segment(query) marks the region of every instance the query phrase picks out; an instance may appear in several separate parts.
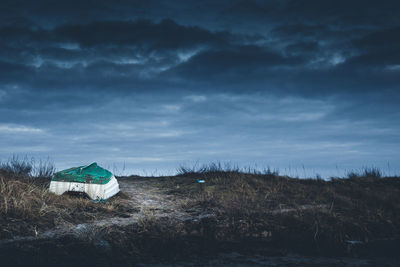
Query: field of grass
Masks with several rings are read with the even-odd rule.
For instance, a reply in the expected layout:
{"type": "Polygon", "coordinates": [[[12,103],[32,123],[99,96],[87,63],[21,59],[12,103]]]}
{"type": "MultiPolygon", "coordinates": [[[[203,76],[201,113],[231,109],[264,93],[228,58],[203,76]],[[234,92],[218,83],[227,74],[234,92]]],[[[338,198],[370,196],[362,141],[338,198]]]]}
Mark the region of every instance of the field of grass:
{"type": "Polygon", "coordinates": [[[114,216],[119,213],[124,212],[124,208],[119,203],[119,196],[106,203],[96,203],[85,197],[78,197],[69,195],[57,196],[49,192],[48,189],[50,178],[54,171],[54,167],[48,162],[41,162],[36,165],[24,159],[20,160],[15,158],[6,163],[3,163],[0,167],[0,239],[11,238],[15,235],[36,235],[38,230],[49,229],[60,225],[78,223],[95,220],[108,216],[114,216]]]}
{"type": "MultiPolygon", "coordinates": [[[[110,266],[116,263],[134,266],[137,262],[172,263],[190,259],[192,263],[205,258],[216,257],[223,251],[240,251],[244,253],[256,250],[263,255],[274,256],[283,256],[293,253],[311,256],[365,258],[371,264],[395,266],[399,260],[400,234],[400,177],[381,177],[379,170],[367,169],[361,174],[353,173],[346,178],[318,179],[298,179],[282,176],[273,171],[267,170],[263,172],[224,168],[217,164],[198,169],[182,169],[180,174],[170,177],[119,177],[120,182],[138,181],[162,192],[177,204],[172,207],[190,215],[192,219],[183,219],[173,214],[160,216],[156,211],[142,211],[137,222],[124,225],[110,225],[87,229],[78,237],[68,235],[51,239],[30,240],[26,242],[7,245],[0,248],[0,256],[8,265],[25,263],[31,261],[44,265],[68,266],[72,264],[110,266]],[[197,184],[197,179],[205,179],[205,184],[197,184]]],[[[46,191],[51,171],[42,166],[42,175],[32,175],[21,167],[10,164],[0,167],[0,240],[19,235],[34,235],[37,230],[48,229],[64,224],[76,224],[108,217],[117,217],[136,207],[126,207],[124,192],[107,202],[96,203],[82,197],[70,196],[56,196],[46,191]]],[[[339,262],[335,262],[325,266],[336,266],[339,262]]]]}
{"type": "Polygon", "coordinates": [[[320,179],[297,179],[279,176],[275,173],[248,173],[237,171],[211,170],[199,172],[186,172],[177,177],[171,178],[169,186],[172,194],[186,196],[185,209],[208,209],[216,214],[213,232],[216,238],[224,240],[265,240],[286,249],[293,249],[297,251],[309,252],[338,253],[347,252],[351,244],[371,244],[385,240],[398,240],[400,236],[400,177],[388,177],[382,178],[377,170],[366,170],[360,174],[352,173],[351,177],[342,179],[338,178],[327,181],[320,179]],[[202,187],[191,182],[189,177],[200,177],[206,179],[206,184],[202,187]]]}

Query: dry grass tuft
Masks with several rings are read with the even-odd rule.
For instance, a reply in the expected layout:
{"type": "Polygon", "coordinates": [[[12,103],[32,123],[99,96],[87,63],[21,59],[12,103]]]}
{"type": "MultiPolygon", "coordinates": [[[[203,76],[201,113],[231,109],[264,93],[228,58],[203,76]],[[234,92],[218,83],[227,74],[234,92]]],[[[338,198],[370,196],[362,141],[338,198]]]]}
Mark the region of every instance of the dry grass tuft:
{"type": "MultiPolygon", "coordinates": [[[[132,262],[165,260],[176,262],[176,259],[202,255],[209,256],[226,248],[235,247],[239,252],[252,247],[265,249],[271,253],[282,253],[293,252],[317,255],[360,255],[392,258],[391,262],[399,262],[397,249],[400,244],[400,177],[383,177],[377,169],[367,169],[363,172],[349,174],[347,178],[326,180],[318,179],[296,179],[281,176],[275,171],[267,170],[263,172],[247,171],[215,164],[207,167],[183,169],[181,175],[170,177],[150,178],[149,183],[172,195],[187,213],[199,216],[192,220],[163,216],[149,209],[140,211],[144,217],[134,224],[121,226],[117,225],[99,228],[83,225],[77,237],[66,237],[61,241],[52,240],[60,247],[55,249],[52,242],[49,246],[50,251],[54,250],[67,260],[71,259],[70,254],[82,255],[81,250],[92,253],[89,259],[86,254],[80,260],[90,259],[102,263],[106,254],[112,264],[127,265],[132,262]],[[205,184],[198,184],[196,179],[205,179],[205,184]],[[105,249],[109,254],[102,253],[105,249]]],[[[47,192],[45,179],[37,181],[30,175],[18,172],[0,171],[0,238],[15,233],[21,233],[26,228],[33,231],[63,223],[76,223],[109,215],[116,216],[121,209],[120,200],[115,199],[107,203],[94,203],[88,199],[66,196],[58,197],[47,192]]]]}
{"type": "Polygon", "coordinates": [[[107,216],[112,215],[120,211],[123,207],[119,205],[119,199],[113,199],[104,203],[95,203],[88,199],[81,197],[75,197],[66,195],[58,196],[48,191],[49,178],[35,177],[23,172],[13,171],[7,170],[0,170],[0,226],[0,238],[10,238],[14,235],[34,235],[39,230],[47,229],[58,225],[88,221],[107,216]]]}
{"type": "Polygon", "coordinates": [[[166,183],[170,189],[170,193],[185,199],[183,208],[191,211],[195,210],[199,213],[213,213],[217,215],[212,227],[207,231],[214,233],[214,239],[221,241],[235,241],[256,240],[274,243],[278,247],[293,248],[297,250],[330,252],[337,251],[347,251],[350,242],[354,241],[364,244],[368,244],[385,240],[400,240],[400,177],[390,177],[382,178],[381,172],[376,169],[366,169],[362,172],[349,174],[349,178],[333,179],[327,181],[320,179],[297,179],[279,176],[274,172],[256,173],[247,173],[240,170],[224,170],[216,166],[209,168],[201,168],[199,172],[189,170],[177,177],[168,178],[166,183]],[[205,179],[206,183],[202,185],[195,183],[198,178],[205,179]]]}

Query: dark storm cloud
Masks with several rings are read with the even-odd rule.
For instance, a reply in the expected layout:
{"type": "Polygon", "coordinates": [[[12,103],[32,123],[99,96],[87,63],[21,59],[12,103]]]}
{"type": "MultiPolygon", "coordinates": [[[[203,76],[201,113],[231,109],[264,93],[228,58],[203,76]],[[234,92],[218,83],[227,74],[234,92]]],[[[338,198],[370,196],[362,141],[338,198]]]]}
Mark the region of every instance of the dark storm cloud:
{"type": "Polygon", "coordinates": [[[309,41],[311,42],[300,42],[292,44],[286,47],[286,51],[290,53],[302,54],[304,53],[317,52],[319,46],[318,42],[314,41],[309,41]]]}
{"type": "Polygon", "coordinates": [[[303,37],[317,37],[322,34],[326,34],[330,32],[329,28],[327,26],[323,25],[315,25],[295,24],[284,25],[280,26],[279,26],[272,30],[272,34],[274,34],[287,37],[288,36],[293,37],[295,38],[300,36],[303,37]]]}
{"type": "MultiPolygon", "coordinates": [[[[199,46],[213,46],[211,47],[225,46],[236,39],[242,39],[246,40],[246,36],[235,36],[227,32],[211,32],[205,29],[198,27],[190,27],[179,25],[171,20],[164,20],[159,23],[154,23],[147,20],[140,20],[136,21],[105,21],[82,25],[63,25],[51,30],[22,28],[16,27],[6,27],[0,28],[1,40],[5,48],[25,49],[29,52],[39,52],[37,51],[29,51],[29,48],[36,49],[52,47],[70,43],[79,45],[76,49],[85,48],[94,48],[115,47],[122,48],[125,46],[133,47],[140,51],[154,51],[175,49],[195,48],[199,46]]],[[[71,52],[64,47],[64,54],[71,52]]],[[[257,37],[249,36],[253,40],[257,40],[257,37]]]]}
{"type": "MultiPolygon", "coordinates": [[[[214,32],[198,27],[192,27],[179,25],[170,20],[164,20],[159,23],[155,23],[145,20],[138,21],[111,21],[80,25],[66,25],[57,27],[51,30],[7,27],[1,28],[4,44],[1,56],[3,60],[24,65],[35,78],[34,83],[39,87],[48,87],[53,79],[59,81],[59,76],[63,76],[63,83],[50,85],[57,87],[65,87],[77,80],[84,88],[86,81],[93,82],[90,78],[96,76],[96,80],[101,75],[105,81],[100,83],[107,84],[107,79],[121,79],[119,85],[124,84],[123,80],[129,79],[133,82],[140,83],[136,80],[140,77],[147,77],[162,70],[178,64],[183,61],[186,56],[197,53],[197,50],[218,49],[229,49],[239,43],[252,42],[262,40],[261,36],[234,35],[227,32],[214,32]]],[[[30,77],[20,72],[22,78],[17,82],[22,82],[30,77]]]]}
{"type": "Polygon", "coordinates": [[[379,65],[383,66],[394,65],[400,64],[400,55],[399,51],[400,45],[400,27],[395,27],[386,29],[375,31],[366,35],[361,38],[353,40],[354,45],[357,49],[360,54],[352,59],[351,63],[362,65],[373,66],[379,65]]]}
{"type": "MultiPolygon", "coordinates": [[[[15,52],[9,54],[6,47],[3,54],[4,60],[38,66],[26,68],[22,65],[14,65],[9,70],[14,70],[15,76],[18,68],[22,71],[21,77],[30,78],[25,72],[30,68],[30,74],[35,76],[35,82],[38,86],[51,84],[52,77],[56,79],[62,72],[67,74],[61,87],[66,87],[72,83],[92,83],[97,71],[104,79],[103,85],[112,83],[112,77],[120,80],[120,85],[129,80],[141,84],[140,77],[151,76],[156,80],[161,78],[156,74],[167,68],[166,75],[174,74],[183,79],[195,78],[201,80],[211,76],[216,77],[222,82],[233,77],[237,80],[246,81],[249,77],[253,80],[265,80],[274,81],[278,76],[278,81],[289,73],[291,77],[299,77],[300,82],[308,78],[313,81],[312,75],[347,81],[353,71],[340,62],[335,62],[335,55],[329,55],[330,47],[323,51],[318,41],[299,41],[287,44],[284,53],[267,44],[257,43],[264,38],[248,36],[239,36],[223,32],[216,33],[197,27],[181,26],[171,21],[165,21],[154,23],[147,21],[125,22],[106,22],[77,26],[61,26],[49,31],[45,30],[19,30],[7,37],[8,47],[15,52]],[[306,65],[321,56],[323,65],[317,65],[323,69],[327,65],[331,67],[327,70],[310,69],[306,65]],[[186,60],[179,60],[179,52],[183,53],[189,50],[201,49],[186,60]],[[239,41],[244,43],[252,41],[253,45],[239,45],[239,41]],[[288,68],[277,71],[275,69],[283,66],[288,68]],[[72,44],[71,49],[62,45],[72,44]],[[20,61],[14,59],[20,57],[20,61]],[[125,64],[131,62],[135,64],[125,64]]],[[[396,55],[389,56],[393,51],[383,51],[379,53],[379,48],[370,49],[360,47],[364,39],[337,40],[341,43],[347,41],[348,48],[358,55],[351,57],[349,51],[336,51],[334,47],[331,52],[347,58],[339,59],[351,63],[362,62],[365,69],[373,61],[388,58],[387,65],[396,63],[396,55]]],[[[2,30],[4,34],[14,32],[10,29],[2,30]]],[[[374,73],[367,73],[369,78],[374,79],[374,73]]],[[[379,72],[376,78],[380,79],[379,72]]]]}
{"type": "Polygon", "coordinates": [[[243,14],[248,15],[247,18],[252,16],[258,18],[268,19],[270,18],[288,23],[292,22],[297,23],[301,23],[305,21],[321,23],[325,23],[329,22],[334,25],[346,25],[356,24],[371,25],[382,24],[386,25],[394,22],[398,24],[399,18],[395,15],[400,5],[397,1],[388,1],[358,0],[348,1],[344,0],[330,1],[308,0],[267,1],[263,1],[251,0],[249,1],[235,1],[228,10],[237,15],[243,14]]]}
{"type": "Polygon", "coordinates": [[[400,67],[400,22],[398,1],[257,1],[80,1],[1,1],[0,6],[0,134],[1,156],[15,152],[33,151],[39,155],[49,155],[66,166],[88,158],[106,162],[112,157],[118,162],[127,161],[137,167],[175,168],[182,160],[232,160],[244,164],[259,160],[285,167],[289,164],[309,164],[327,173],[331,162],[354,167],[376,161],[388,161],[399,156],[390,148],[400,144],[398,135],[400,67]]]}
{"type": "Polygon", "coordinates": [[[212,78],[216,76],[220,79],[235,79],[232,81],[235,81],[249,75],[259,74],[263,75],[267,69],[283,66],[295,66],[304,63],[304,59],[300,57],[285,57],[278,53],[256,46],[238,46],[230,49],[209,51],[204,52],[192,57],[189,61],[181,64],[170,71],[166,72],[167,76],[173,73],[190,79],[194,78],[199,79],[212,78]]]}
{"type": "Polygon", "coordinates": [[[15,63],[11,63],[2,61],[0,61],[0,81],[5,82],[13,82],[20,81],[21,77],[25,79],[31,75],[31,68],[27,67],[27,66],[15,63]]]}
{"type": "Polygon", "coordinates": [[[354,43],[360,48],[365,49],[369,49],[398,48],[400,45],[400,27],[393,27],[395,28],[390,28],[382,30],[375,31],[367,35],[362,38],[355,40],[354,43]]]}
{"type": "Polygon", "coordinates": [[[55,28],[54,33],[67,41],[77,42],[84,47],[89,47],[105,45],[133,45],[146,50],[169,49],[174,49],[191,47],[203,44],[210,44],[215,46],[226,44],[229,34],[219,33],[215,34],[199,27],[187,27],[179,25],[171,20],[164,20],[157,24],[146,20],[141,21],[127,22],[116,21],[98,22],[86,25],[62,26],[55,28]]]}

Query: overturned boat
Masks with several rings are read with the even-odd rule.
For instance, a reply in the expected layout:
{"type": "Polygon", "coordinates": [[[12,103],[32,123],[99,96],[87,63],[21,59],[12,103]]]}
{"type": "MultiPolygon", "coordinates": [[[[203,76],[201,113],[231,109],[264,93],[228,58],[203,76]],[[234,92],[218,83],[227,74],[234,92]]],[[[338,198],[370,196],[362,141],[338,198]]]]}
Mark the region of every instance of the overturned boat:
{"type": "Polygon", "coordinates": [[[119,185],[114,175],[109,171],[97,165],[97,163],[93,163],[86,166],[75,167],[58,172],[53,175],[50,185],[49,190],[57,195],[61,195],[66,192],[79,192],[86,193],[92,200],[105,200],[113,196],[119,192],[119,185]]]}

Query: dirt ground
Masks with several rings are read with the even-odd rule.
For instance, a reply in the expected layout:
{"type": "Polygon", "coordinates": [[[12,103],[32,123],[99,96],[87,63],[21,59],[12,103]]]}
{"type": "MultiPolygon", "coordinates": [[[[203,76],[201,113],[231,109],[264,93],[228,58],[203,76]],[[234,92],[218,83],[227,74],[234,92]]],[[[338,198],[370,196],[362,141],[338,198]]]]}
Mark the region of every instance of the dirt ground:
{"type": "MultiPolygon", "coordinates": [[[[276,239],[271,239],[271,234],[276,232],[283,238],[288,238],[284,246],[296,239],[306,242],[314,242],[320,233],[326,231],[321,221],[317,226],[314,218],[340,218],[347,206],[343,204],[339,205],[338,199],[343,201],[343,197],[335,192],[346,192],[338,186],[349,188],[338,181],[336,185],[318,181],[299,181],[280,178],[265,181],[263,177],[251,179],[244,177],[231,181],[230,174],[223,178],[209,178],[206,190],[196,183],[196,177],[161,177],[157,178],[131,177],[117,178],[121,191],[112,201],[123,207],[123,212],[112,213],[84,222],[59,224],[50,229],[38,229],[32,234],[23,234],[0,240],[0,254],[6,254],[10,251],[18,255],[25,254],[41,259],[41,255],[47,246],[56,247],[62,242],[78,243],[86,249],[94,249],[97,258],[97,250],[112,252],[116,244],[118,249],[130,250],[129,246],[145,245],[147,256],[152,256],[154,246],[161,250],[167,250],[177,242],[181,244],[175,248],[171,247],[171,251],[177,252],[186,246],[204,249],[208,247],[207,233],[196,229],[209,229],[218,236],[223,233],[224,243],[231,237],[239,237],[238,241],[233,240],[234,247],[203,256],[181,257],[175,262],[170,260],[166,265],[177,263],[182,266],[199,264],[203,266],[228,265],[235,266],[261,266],[265,265],[284,266],[362,266],[375,264],[369,257],[353,255],[331,256],[324,254],[303,254],[280,249],[272,252],[270,247],[265,250],[262,246],[251,250],[243,249],[240,245],[242,241],[270,242],[274,246],[276,239]],[[320,199],[316,196],[322,189],[332,193],[335,201],[331,202],[323,192],[320,199]],[[289,232],[296,227],[305,233],[297,237],[298,232],[289,232]],[[312,224],[307,225],[307,218],[312,218],[312,224]],[[143,233],[140,224],[146,228],[143,233]],[[40,251],[32,252],[34,247],[40,251]],[[303,225],[294,225],[304,221],[303,225]],[[295,206],[293,200],[299,201],[295,206]],[[265,187],[260,191],[260,185],[265,187]],[[108,236],[101,233],[106,231],[108,236]],[[119,238],[122,240],[119,247],[119,238]],[[272,229],[262,230],[266,227],[272,229]]],[[[369,182],[355,181],[348,194],[355,195],[355,188],[377,184],[382,191],[392,187],[387,186],[383,187],[383,183],[397,183],[397,180],[376,180],[369,182]]],[[[349,248],[357,248],[362,242],[349,238],[349,248]]],[[[154,262],[143,262],[139,260],[132,265],[153,266],[154,262]]],[[[212,239],[210,246],[219,246],[217,239],[212,239]]],[[[368,190],[358,189],[374,197],[368,190]]],[[[390,260],[388,266],[393,266],[396,261],[390,260]]],[[[357,198],[364,199],[361,194],[357,198]]]]}
{"type": "MultiPolygon", "coordinates": [[[[215,216],[215,214],[193,209],[188,210],[181,207],[188,200],[181,196],[170,193],[170,188],[160,186],[160,181],[153,178],[123,178],[118,180],[121,194],[123,195],[119,201],[123,206],[127,207],[128,212],[111,217],[101,219],[86,223],[61,225],[55,228],[44,231],[37,230],[33,236],[16,236],[10,239],[0,240],[0,247],[15,242],[55,238],[59,238],[66,235],[70,235],[77,236],[82,235],[82,232],[88,230],[92,231],[96,228],[103,228],[113,226],[125,226],[138,223],[140,219],[152,217],[157,218],[168,217],[183,221],[194,221],[209,217],[215,216]]],[[[327,208],[327,205],[302,205],[295,209],[281,208],[268,211],[272,214],[276,214],[292,212],[300,210],[323,210],[327,208]]]]}
{"type": "Polygon", "coordinates": [[[118,179],[122,196],[119,201],[121,205],[127,207],[128,212],[111,217],[101,219],[90,222],[78,224],[64,224],[56,227],[56,228],[43,231],[37,230],[34,235],[28,236],[14,236],[13,238],[0,240],[0,247],[16,242],[54,238],[59,238],[66,235],[79,236],[85,231],[94,231],[94,228],[103,228],[113,226],[123,226],[138,223],[140,219],[151,217],[172,217],[176,219],[184,221],[189,220],[197,220],[209,216],[213,216],[213,214],[206,214],[198,213],[194,215],[193,212],[189,213],[182,208],[183,199],[168,193],[166,188],[164,189],[154,185],[160,183],[157,180],[144,178],[140,179],[132,178],[118,179]]]}

